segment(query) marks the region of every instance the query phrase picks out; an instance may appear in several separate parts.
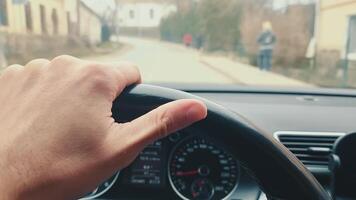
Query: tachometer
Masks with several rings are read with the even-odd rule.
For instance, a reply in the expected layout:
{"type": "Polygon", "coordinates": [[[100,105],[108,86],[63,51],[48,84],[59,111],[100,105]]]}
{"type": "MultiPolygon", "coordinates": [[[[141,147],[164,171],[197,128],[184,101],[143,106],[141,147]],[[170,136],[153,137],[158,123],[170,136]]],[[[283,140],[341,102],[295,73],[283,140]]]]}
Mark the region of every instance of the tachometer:
{"type": "Polygon", "coordinates": [[[195,136],[187,139],[178,144],[170,156],[168,169],[168,174],[169,180],[173,188],[180,197],[185,200],[189,199],[200,200],[225,199],[229,197],[235,189],[236,189],[239,175],[239,169],[236,159],[227,151],[209,139],[197,136],[195,136]]]}

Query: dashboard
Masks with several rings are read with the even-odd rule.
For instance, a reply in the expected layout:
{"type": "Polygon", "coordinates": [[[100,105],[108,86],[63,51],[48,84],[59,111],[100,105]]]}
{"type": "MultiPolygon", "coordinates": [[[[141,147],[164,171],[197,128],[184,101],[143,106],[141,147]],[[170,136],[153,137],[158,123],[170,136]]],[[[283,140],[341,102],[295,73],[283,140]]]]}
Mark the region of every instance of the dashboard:
{"type": "Polygon", "coordinates": [[[259,187],[255,182],[240,165],[227,148],[222,141],[215,140],[195,131],[190,130],[186,130],[175,133],[164,139],[155,142],[144,149],[130,166],[122,170],[110,179],[104,183],[97,189],[82,199],[95,199],[94,196],[103,199],[205,199],[257,199],[260,194],[259,187]],[[238,185],[242,180],[245,185],[238,185]],[[103,192],[108,187],[104,194],[98,195],[103,192]]]}
{"type": "MultiPolygon", "coordinates": [[[[144,199],[199,199],[203,200],[226,199],[237,200],[242,199],[261,200],[266,198],[254,177],[231,153],[223,141],[211,138],[197,130],[188,128],[150,145],[141,152],[133,163],[102,184],[94,191],[87,195],[82,199],[131,199],[135,200],[144,199]]],[[[324,89],[312,90],[284,90],[244,88],[239,88],[185,87],[179,86],[174,88],[183,90],[217,103],[241,115],[267,133],[272,134],[298,157],[316,177],[327,190],[332,191],[331,184],[333,176],[333,171],[329,169],[329,158],[332,153],[333,147],[337,140],[342,137],[356,131],[356,94],[351,90],[328,90],[324,89]]],[[[343,197],[335,196],[335,199],[348,199],[343,197]]],[[[344,186],[338,184],[339,188],[344,186]]]]}

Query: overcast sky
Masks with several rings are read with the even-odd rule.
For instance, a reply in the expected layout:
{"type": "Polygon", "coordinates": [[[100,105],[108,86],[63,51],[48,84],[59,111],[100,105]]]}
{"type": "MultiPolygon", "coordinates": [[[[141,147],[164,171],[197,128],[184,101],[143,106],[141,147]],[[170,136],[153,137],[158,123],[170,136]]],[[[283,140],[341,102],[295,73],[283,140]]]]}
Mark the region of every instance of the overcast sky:
{"type": "Polygon", "coordinates": [[[108,7],[114,8],[115,7],[114,0],[83,0],[86,4],[94,10],[101,16],[108,7]]]}
{"type": "Polygon", "coordinates": [[[274,8],[278,9],[279,8],[283,8],[287,6],[289,4],[301,3],[304,4],[315,2],[315,0],[274,0],[274,8]]]}
{"type": "MultiPolygon", "coordinates": [[[[114,5],[114,0],[84,0],[86,4],[96,11],[98,14],[102,15],[103,13],[107,8],[108,7],[114,8],[115,4],[114,5]]],[[[299,3],[308,3],[315,2],[315,0],[274,0],[274,8],[276,8],[277,9],[286,7],[288,4],[299,3]]]]}

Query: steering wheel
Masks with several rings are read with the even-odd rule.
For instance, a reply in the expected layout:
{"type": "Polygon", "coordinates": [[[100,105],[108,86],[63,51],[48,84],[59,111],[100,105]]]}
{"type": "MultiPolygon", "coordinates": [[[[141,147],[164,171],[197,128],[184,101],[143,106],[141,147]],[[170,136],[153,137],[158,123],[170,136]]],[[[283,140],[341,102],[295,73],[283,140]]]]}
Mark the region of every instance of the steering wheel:
{"type": "Polygon", "coordinates": [[[119,122],[131,120],[159,106],[168,102],[180,99],[199,99],[207,104],[208,112],[207,118],[193,125],[194,129],[197,129],[213,137],[223,140],[241,164],[251,172],[269,199],[279,199],[318,200],[331,199],[330,195],[327,193],[315,178],[297,158],[286,148],[269,134],[264,133],[241,116],[212,102],[185,92],[151,85],[142,84],[129,87],[116,99],[113,105],[113,117],[119,122]]]}

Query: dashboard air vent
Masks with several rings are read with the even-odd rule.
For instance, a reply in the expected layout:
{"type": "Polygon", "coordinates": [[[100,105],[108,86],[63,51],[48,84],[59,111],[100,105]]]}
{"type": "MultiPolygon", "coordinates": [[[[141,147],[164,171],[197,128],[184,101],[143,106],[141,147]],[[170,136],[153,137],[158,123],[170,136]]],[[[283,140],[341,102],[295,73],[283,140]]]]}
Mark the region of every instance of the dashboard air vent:
{"type": "Polygon", "coordinates": [[[299,160],[308,167],[318,167],[327,168],[329,156],[334,143],[341,136],[345,134],[343,133],[317,132],[302,132],[282,131],[275,133],[275,138],[281,142],[285,146],[293,153],[294,153],[299,160]]]}

